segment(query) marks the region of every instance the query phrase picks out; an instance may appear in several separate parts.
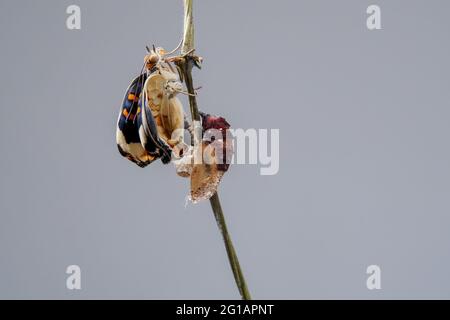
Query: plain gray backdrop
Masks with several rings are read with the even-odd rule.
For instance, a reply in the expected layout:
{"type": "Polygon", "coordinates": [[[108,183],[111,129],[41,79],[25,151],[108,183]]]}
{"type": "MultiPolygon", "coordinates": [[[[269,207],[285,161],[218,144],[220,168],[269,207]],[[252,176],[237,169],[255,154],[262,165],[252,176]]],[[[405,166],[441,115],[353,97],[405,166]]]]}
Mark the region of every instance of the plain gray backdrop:
{"type": "MultiPolygon", "coordinates": [[[[220,186],[221,199],[235,246],[254,299],[364,298],[450,298],[450,166],[449,136],[450,8],[449,1],[364,1],[360,0],[322,1],[228,1],[195,0],[196,51],[204,57],[203,70],[194,72],[195,86],[202,86],[198,99],[201,110],[225,116],[235,128],[280,128],[280,172],[274,176],[259,176],[259,165],[233,165],[220,186]],[[370,31],[366,28],[366,9],[371,3],[381,6],[382,30],[370,31]],[[367,265],[380,265],[382,290],[366,289],[367,265]]],[[[189,181],[177,177],[172,165],[163,166],[159,161],[143,170],[120,156],[115,145],[115,125],[124,90],[141,68],[146,45],[155,44],[171,50],[181,39],[183,15],[182,0],[86,1],[0,0],[0,88],[1,92],[0,161],[0,298],[61,298],[216,299],[239,298],[221,239],[208,202],[184,207],[189,181]],[[66,28],[66,8],[73,3],[82,7],[82,30],[72,32],[66,28]],[[82,290],[67,291],[65,268],[74,263],[82,268],[82,290]]]]}

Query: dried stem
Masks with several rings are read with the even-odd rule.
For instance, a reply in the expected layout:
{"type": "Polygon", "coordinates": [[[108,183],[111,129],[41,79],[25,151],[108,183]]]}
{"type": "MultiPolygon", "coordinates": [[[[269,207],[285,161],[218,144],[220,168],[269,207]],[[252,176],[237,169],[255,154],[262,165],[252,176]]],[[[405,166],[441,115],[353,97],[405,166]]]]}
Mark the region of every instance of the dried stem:
{"type": "MultiPolygon", "coordinates": [[[[193,0],[184,0],[184,27],[182,51],[184,58],[180,60],[177,64],[181,72],[189,94],[189,101],[191,114],[194,125],[200,121],[200,117],[197,104],[192,76],[192,67],[198,63],[198,57],[194,56],[194,39],[193,8],[193,0]]],[[[211,206],[218,226],[223,238],[229,261],[239,291],[243,300],[250,300],[251,298],[245,279],[240,266],[239,261],[230,237],[217,191],[210,199],[211,206]]],[[[194,141],[200,141],[200,137],[194,136],[194,141]]],[[[198,135],[198,130],[194,130],[194,135],[198,135]]]]}

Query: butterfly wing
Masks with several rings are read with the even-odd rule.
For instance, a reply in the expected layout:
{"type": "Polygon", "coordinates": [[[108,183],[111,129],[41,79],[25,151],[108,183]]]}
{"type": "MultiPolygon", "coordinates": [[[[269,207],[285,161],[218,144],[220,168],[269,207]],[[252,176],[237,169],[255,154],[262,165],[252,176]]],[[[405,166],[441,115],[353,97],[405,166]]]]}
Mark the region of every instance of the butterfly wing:
{"type": "Polygon", "coordinates": [[[133,80],[127,89],[124,97],[117,123],[116,134],[116,141],[120,154],[141,167],[145,167],[157,158],[148,153],[143,147],[140,140],[139,131],[142,121],[141,103],[140,99],[143,85],[147,77],[144,73],[133,80]]]}
{"type": "Polygon", "coordinates": [[[142,98],[142,124],[139,128],[139,136],[143,147],[149,154],[160,157],[163,163],[168,163],[171,159],[171,149],[160,137],[160,133],[158,129],[157,119],[155,120],[151,107],[153,96],[151,84],[157,79],[158,74],[152,74],[145,82],[142,98]]]}
{"type": "Polygon", "coordinates": [[[172,148],[183,140],[183,136],[184,122],[185,118],[184,111],[182,105],[180,101],[177,97],[173,97],[165,100],[161,107],[161,119],[162,125],[166,133],[167,137],[167,142],[172,148]]]}

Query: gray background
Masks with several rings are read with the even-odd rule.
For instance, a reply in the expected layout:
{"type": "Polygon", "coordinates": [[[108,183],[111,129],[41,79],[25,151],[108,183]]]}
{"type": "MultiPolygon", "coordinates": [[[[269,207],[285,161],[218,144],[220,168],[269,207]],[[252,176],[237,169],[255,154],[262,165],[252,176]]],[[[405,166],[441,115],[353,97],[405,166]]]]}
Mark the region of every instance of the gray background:
{"type": "MultiPolygon", "coordinates": [[[[200,109],[223,115],[237,128],[280,128],[280,173],[275,176],[260,176],[258,165],[233,166],[221,185],[221,198],[238,254],[254,298],[450,298],[449,169],[449,32],[449,1],[237,1],[196,0],[195,8],[197,51],[205,58],[204,69],[195,73],[195,85],[203,85],[199,98],[200,109]],[[382,7],[382,31],[366,30],[366,7],[374,2],[382,7]],[[366,287],[366,266],[377,263],[382,269],[382,290],[369,291],[366,287]]],[[[124,90],[141,67],[145,45],[154,43],[170,49],[180,41],[182,25],[182,1],[145,0],[121,1],[32,1],[0,0],[0,88],[1,92],[0,161],[0,298],[143,298],[147,299],[184,298],[239,298],[209,203],[184,207],[189,182],[176,177],[172,165],[164,166],[159,162],[143,170],[120,157],[115,146],[115,123],[124,90]],[[67,6],[76,2],[82,8],[82,31],[68,31],[65,26],[67,6]],[[72,263],[82,266],[82,291],[67,291],[65,268],[72,263]]]]}

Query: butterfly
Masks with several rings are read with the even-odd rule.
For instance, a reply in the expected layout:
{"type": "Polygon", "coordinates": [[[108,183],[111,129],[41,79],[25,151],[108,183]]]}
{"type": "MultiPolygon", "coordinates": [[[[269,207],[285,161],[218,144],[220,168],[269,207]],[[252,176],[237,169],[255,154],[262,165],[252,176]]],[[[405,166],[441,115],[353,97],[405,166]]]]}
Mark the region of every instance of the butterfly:
{"type": "Polygon", "coordinates": [[[134,79],[126,90],[117,122],[116,135],[116,142],[121,155],[141,167],[145,167],[159,158],[165,164],[169,163],[171,159],[172,148],[182,141],[182,131],[185,126],[185,116],[182,105],[175,95],[183,89],[173,68],[165,58],[168,54],[161,48],[153,48],[145,58],[144,65],[139,76],[134,79]]]}

